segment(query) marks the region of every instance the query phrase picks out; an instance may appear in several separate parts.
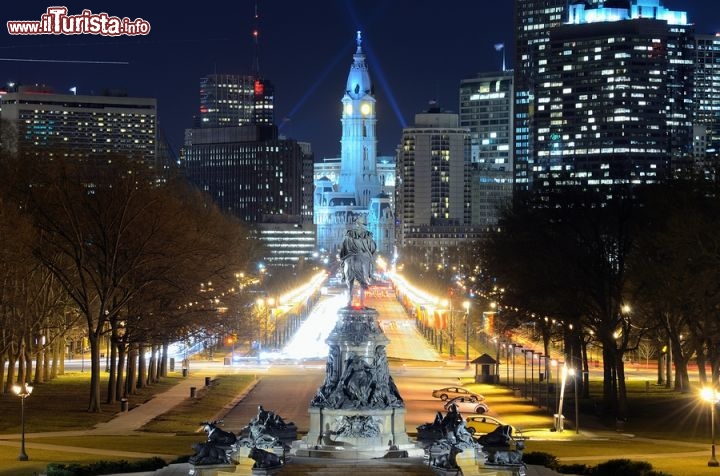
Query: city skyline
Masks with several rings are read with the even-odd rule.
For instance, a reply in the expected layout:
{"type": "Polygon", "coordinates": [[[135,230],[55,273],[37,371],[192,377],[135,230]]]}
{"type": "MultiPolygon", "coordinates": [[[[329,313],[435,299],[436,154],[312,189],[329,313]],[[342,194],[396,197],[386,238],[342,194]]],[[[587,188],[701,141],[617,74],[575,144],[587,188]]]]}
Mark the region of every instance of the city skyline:
{"type": "MultiPolygon", "coordinates": [[[[355,1],[333,2],[325,0],[304,4],[296,2],[277,4],[259,1],[259,72],[275,85],[275,118],[281,133],[289,138],[311,143],[317,159],[340,156],[341,100],[357,29],[363,31],[363,43],[378,101],[378,155],[393,155],[404,127],[412,126],[414,115],[427,109],[431,99],[444,109],[458,113],[458,92],[461,80],[473,77],[476,73],[501,70],[503,62],[512,69],[513,1],[497,2],[492,11],[479,2],[443,4],[443,9],[429,1],[355,1]],[[488,25],[479,25],[480,21],[491,19],[488,25]],[[494,46],[504,44],[504,51],[494,46]]],[[[235,5],[206,2],[203,7],[189,12],[161,10],[159,6],[136,2],[105,4],[100,8],[78,2],[64,3],[70,15],[79,15],[84,10],[147,21],[152,29],[147,35],[112,37],[93,35],[10,35],[5,28],[0,48],[1,82],[43,83],[62,93],[75,86],[77,94],[99,94],[106,88],[124,89],[129,96],[157,98],[159,123],[175,152],[181,148],[184,130],[192,126],[193,115],[199,110],[199,79],[208,73],[250,73],[256,60],[252,37],[255,0],[248,0],[235,5]]],[[[720,30],[720,20],[705,1],[661,1],[668,8],[685,10],[700,34],[720,30]]],[[[50,5],[9,4],[4,10],[5,21],[38,20],[50,5]]]]}

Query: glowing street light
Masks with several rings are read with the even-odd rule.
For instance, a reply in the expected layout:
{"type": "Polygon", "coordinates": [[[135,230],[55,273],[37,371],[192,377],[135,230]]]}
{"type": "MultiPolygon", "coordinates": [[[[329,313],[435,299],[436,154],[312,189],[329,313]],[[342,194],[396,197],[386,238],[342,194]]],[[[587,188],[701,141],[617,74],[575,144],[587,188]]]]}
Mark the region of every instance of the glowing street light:
{"type": "Polygon", "coordinates": [[[718,467],[720,464],[716,457],[715,432],[715,407],[720,401],[720,392],[710,387],[706,387],[701,390],[701,397],[710,404],[711,414],[711,437],[712,441],[711,450],[711,456],[707,464],[710,467],[718,467]]]}
{"type": "Polygon", "coordinates": [[[25,451],[25,427],[24,406],[24,402],[27,397],[32,393],[33,387],[24,382],[22,385],[13,385],[12,390],[17,396],[21,398],[21,425],[22,429],[21,438],[21,446],[20,453],[17,460],[23,461],[27,461],[29,458],[25,451]]]}
{"type": "Polygon", "coordinates": [[[566,363],[563,363],[561,371],[561,380],[560,395],[558,403],[558,408],[557,412],[555,416],[555,430],[558,432],[562,432],[564,429],[564,418],[562,412],[564,401],[564,393],[568,373],[568,369],[566,363]]]}

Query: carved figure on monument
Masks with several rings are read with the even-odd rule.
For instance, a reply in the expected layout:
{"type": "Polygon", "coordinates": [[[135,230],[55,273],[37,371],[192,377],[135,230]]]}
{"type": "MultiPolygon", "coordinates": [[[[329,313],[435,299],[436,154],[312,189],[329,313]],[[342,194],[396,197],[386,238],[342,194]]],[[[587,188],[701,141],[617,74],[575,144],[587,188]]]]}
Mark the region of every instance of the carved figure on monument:
{"type": "Polygon", "coordinates": [[[467,429],[464,419],[457,409],[457,406],[453,404],[449,407],[448,412],[443,419],[441,425],[443,434],[443,438],[450,442],[454,446],[464,449],[475,447],[477,445],[473,438],[471,433],[467,429]]]}
{"type": "Polygon", "coordinates": [[[463,451],[463,450],[445,440],[441,440],[434,443],[426,449],[426,455],[430,466],[446,470],[461,470],[456,459],[457,455],[463,451]]]}
{"type": "Polygon", "coordinates": [[[354,285],[356,281],[360,287],[360,306],[365,307],[364,296],[364,292],[369,286],[373,277],[374,271],[374,257],[377,247],[371,232],[366,227],[366,222],[365,217],[361,216],[355,220],[355,228],[347,231],[341,246],[340,257],[342,264],[342,270],[343,274],[342,281],[346,283],[349,293],[347,305],[349,308],[352,304],[354,285]]]}
{"type": "Polygon", "coordinates": [[[478,438],[478,442],[482,445],[482,451],[486,454],[488,463],[501,465],[504,464],[522,464],[522,458],[524,447],[524,441],[520,440],[515,440],[512,436],[512,427],[508,425],[501,425],[491,432],[478,438]]]}
{"type": "Polygon", "coordinates": [[[457,410],[456,405],[451,405],[444,417],[441,412],[437,412],[436,416],[433,422],[424,424],[417,427],[418,431],[418,440],[433,445],[439,442],[447,442],[447,444],[463,449],[472,449],[479,446],[468,430],[462,416],[457,410]]]}
{"type": "MultiPolygon", "coordinates": [[[[319,389],[310,405],[317,407],[366,409],[373,408],[403,407],[404,403],[394,382],[390,375],[385,351],[383,346],[377,346],[373,365],[368,364],[364,358],[355,354],[350,354],[344,363],[343,371],[337,380],[326,375],[325,382],[319,389]]],[[[331,347],[329,358],[338,359],[339,349],[331,347]]]]}
{"type": "Polygon", "coordinates": [[[238,437],[233,433],[222,430],[217,426],[223,421],[218,420],[214,421],[201,423],[203,430],[207,432],[207,440],[203,443],[196,443],[191,446],[196,453],[188,459],[189,463],[195,465],[232,464],[229,455],[233,450],[238,437]]]}
{"type": "Polygon", "coordinates": [[[386,350],[384,346],[378,346],[375,352],[374,371],[376,382],[377,382],[375,391],[372,393],[370,402],[373,407],[400,407],[404,405],[403,400],[395,383],[389,372],[389,364],[387,358],[386,350]]]}
{"type": "Polygon", "coordinates": [[[327,406],[328,404],[327,398],[337,386],[339,378],[339,370],[337,366],[340,354],[340,350],[337,345],[331,345],[329,348],[326,364],[326,370],[325,379],[322,385],[318,390],[312,402],[316,406],[327,406]]]}
{"type": "Polygon", "coordinates": [[[262,405],[258,405],[258,414],[240,432],[241,437],[240,444],[246,447],[255,447],[268,448],[281,445],[285,442],[294,441],[297,437],[297,427],[293,422],[287,423],[278,415],[271,411],[264,409],[262,405]]]}
{"type": "Polygon", "coordinates": [[[436,441],[442,439],[444,436],[444,432],[442,427],[443,417],[442,413],[438,411],[433,422],[420,425],[417,428],[417,437],[419,441],[436,441]]]}
{"type": "Polygon", "coordinates": [[[253,447],[247,456],[255,461],[251,469],[271,469],[280,467],[284,465],[284,457],[278,455],[269,451],[259,448],[253,447]]]}
{"type": "Polygon", "coordinates": [[[335,427],[338,428],[330,433],[333,435],[338,435],[352,437],[361,437],[370,438],[378,436],[381,432],[380,423],[376,418],[366,415],[355,415],[351,416],[343,416],[339,417],[335,427]]]}
{"type": "Polygon", "coordinates": [[[361,407],[368,403],[370,393],[374,388],[374,380],[371,368],[361,356],[351,355],[346,362],[344,371],[341,380],[347,398],[352,402],[354,407],[361,407]]]}
{"type": "Polygon", "coordinates": [[[491,432],[481,436],[478,438],[478,442],[484,446],[509,448],[512,442],[512,428],[508,425],[500,425],[491,432]]]}

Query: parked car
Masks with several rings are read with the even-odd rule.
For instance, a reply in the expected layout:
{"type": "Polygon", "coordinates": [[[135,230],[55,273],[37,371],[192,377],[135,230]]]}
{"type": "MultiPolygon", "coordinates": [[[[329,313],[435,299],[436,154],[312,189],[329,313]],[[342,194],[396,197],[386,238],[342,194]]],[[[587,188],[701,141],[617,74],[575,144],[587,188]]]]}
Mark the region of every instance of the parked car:
{"type": "Polygon", "coordinates": [[[486,415],[481,416],[470,416],[465,418],[466,427],[469,432],[474,435],[479,435],[486,434],[491,432],[500,426],[510,426],[511,428],[513,437],[522,437],[521,433],[513,426],[505,423],[494,417],[486,415]]]}
{"type": "Polygon", "coordinates": [[[483,401],[472,400],[476,397],[460,396],[462,397],[456,397],[446,401],[444,405],[445,410],[449,411],[451,405],[455,405],[458,412],[463,413],[470,413],[483,414],[489,411],[489,406],[483,401]]]}
{"type": "Polygon", "coordinates": [[[473,402],[478,402],[484,400],[484,397],[481,395],[473,392],[463,387],[444,387],[446,388],[437,389],[432,391],[432,397],[439,398],[444,401],[460,396],[469,398],[473,402]]]}

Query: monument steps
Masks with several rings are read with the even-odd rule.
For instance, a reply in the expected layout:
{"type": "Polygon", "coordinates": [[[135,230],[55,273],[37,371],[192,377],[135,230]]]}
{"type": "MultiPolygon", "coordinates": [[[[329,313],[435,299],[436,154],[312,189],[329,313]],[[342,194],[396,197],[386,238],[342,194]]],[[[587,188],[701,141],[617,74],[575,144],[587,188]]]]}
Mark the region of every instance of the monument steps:
{"type": "Polygon", "coordinates": [[[351,462],[325,459],[320,460],[307,460],[291,462],[276,472],[275,476],[330,476],[339,475],[348,476],[363,473],[367,473],[373,476],[395,476],[399,475],[428,476],[436,476],[435,472],[421,460],[390,461],[386,459],[370,460],[360,460],[351,462]]]}

